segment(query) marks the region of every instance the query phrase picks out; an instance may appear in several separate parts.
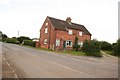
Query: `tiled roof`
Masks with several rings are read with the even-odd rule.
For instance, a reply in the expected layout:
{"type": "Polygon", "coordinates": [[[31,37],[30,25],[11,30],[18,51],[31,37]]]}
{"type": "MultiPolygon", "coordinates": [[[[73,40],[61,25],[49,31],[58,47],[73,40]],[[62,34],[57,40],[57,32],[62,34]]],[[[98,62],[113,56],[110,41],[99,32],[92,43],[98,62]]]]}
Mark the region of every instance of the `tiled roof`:
{"type": "Polygon", "coordinates": [[[66,28],[71,29],[81,30],[82,31],[86,34],[90,34],[91,36],[91,33],[82,25],[70,22],[72,23],[70,24],[66,21],[54,18],[48,16],[48,17],[55,29],[64,30],[66,31],[66,28]]]}

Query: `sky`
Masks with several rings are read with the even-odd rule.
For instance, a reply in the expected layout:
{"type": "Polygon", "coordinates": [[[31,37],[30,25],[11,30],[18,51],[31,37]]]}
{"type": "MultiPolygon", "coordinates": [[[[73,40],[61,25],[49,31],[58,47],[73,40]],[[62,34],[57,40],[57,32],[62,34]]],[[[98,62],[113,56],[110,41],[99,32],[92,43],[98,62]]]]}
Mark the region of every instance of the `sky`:
{"type": "Polygon", "coordinates": [[[66,20],[66,17],[71,17],[72,21],[72,22],[84,25],[89,31],[92,35],[92,39],[96,39],[100,41],[107,41],[111,43],[115,43],[118,38],[118,4],[119,0],[0,0],[0,31],[1,31],[9,37],[18,37],[18,30],[19,32],[19,36],[27,36],[31,38],[39,38],[40,31],[39,33],[39,31],[41,27],[47,16],[53,17],[59,19],[66,20]]]}

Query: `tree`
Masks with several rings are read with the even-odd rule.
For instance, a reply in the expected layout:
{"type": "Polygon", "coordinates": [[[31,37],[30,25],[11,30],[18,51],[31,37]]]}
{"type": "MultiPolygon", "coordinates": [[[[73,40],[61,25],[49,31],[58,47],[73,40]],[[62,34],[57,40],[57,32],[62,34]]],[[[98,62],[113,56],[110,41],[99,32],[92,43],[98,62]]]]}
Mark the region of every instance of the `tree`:
{"type": "Polygon", "coordinates": [[[9,37],[5,34],[3,34],[0,30],[0,40],[4,41],[2,42],[7,41],[5,40],[9,37]]]}
{"type": "Polygon", "coordinates": [[[73,49],[76,51],[78,51],[80,47],[80,45],[78,45],[78,37],[75,38],[75,44],[74,42],[73,49]]]}
{"type": "Polygon", "coordinates": [[[29,37],[21,36],[16,39],[21,43],[25,40],[31,40],[29,37]]]}
{"type": "Polygon", "coordinates": [[[102,56],[100,52],[100,43],[98,41],[94,40],[85,40],[82,47],[82,51],[85,52],[86,55],[89,56],[95,56],[99,57],[102,56]]]}
{"type": "Polygon", "coordinates": [[[2,34],[2,38],[8,38],[6,34],[2,34]]]}
{"type": "Polygon", "coordinates": [[[112,49],[112,44],[109,43],[105,41],[101,41],[103,42],[100,42],[101,48],[101,50],[107,50],[111,51],[112,49]]]}
{"type": "Polygon", "coordinates": [[[6,41],[8,43],[19,44],[19,41],[15,38],[7,38],[6,41]]]}
{"type": "Polygon", "coordinates": [[[120,56],[120,40],[119,38],[117,42],[113,47],[113,55],[118,56],[120,56]]]}

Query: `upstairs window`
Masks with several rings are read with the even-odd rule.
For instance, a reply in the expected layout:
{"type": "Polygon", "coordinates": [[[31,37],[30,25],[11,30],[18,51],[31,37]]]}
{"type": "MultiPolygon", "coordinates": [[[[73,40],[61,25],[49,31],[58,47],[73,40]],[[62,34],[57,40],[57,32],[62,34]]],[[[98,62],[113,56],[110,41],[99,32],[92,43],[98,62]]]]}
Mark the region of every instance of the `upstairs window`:
{"type": "Polygon", "coordinates": [[[83,36],[83,32],[81,30],[79,33],[79,36],[83,36]]]}
{"type": "Polygon", "coordinates": [[[46,23],[46,26],[48,26],[48,23],[46,23]]]}
{"type": "Polygon", "coordinates": [[[45,28],[45,33],[48,33],[48,28],[45,28]]]}
{"type": "Polygon", "coordinates": [[[70,30],[68,31],[69,35],[72,35],[73,31],[72,33],[72,30],[70,30]]]}
{"type": "Polygon", "coordinates": [[[47,44],[47,39],[44,39],[44,44],[47,44]]]}

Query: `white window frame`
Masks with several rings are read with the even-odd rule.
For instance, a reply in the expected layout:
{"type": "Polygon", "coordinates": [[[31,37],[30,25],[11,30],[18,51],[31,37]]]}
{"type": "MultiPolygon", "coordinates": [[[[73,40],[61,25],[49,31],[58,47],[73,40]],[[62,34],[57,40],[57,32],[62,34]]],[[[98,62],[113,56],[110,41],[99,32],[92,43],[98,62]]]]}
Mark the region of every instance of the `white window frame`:
{"type": "Polygon", "coordinates": [[[47,39],[44,39],[44,44],[47,44],[47,39]]]}
{"type": "Polygon", "coordinates": [[[48,33],[48,28],[45,28],[45,33],[48,33]]]}
{"type": "Polygon", "coordinates": [[[83,32],[81,30],[79,33],[79,36],[83,36],[83,32]]]}
{"type": "Polygon", "coordinates": [[[66,42],[66,46],[71,47],[72,47],[72,41],[71,40],[67,40],[66,42]],[[71,41],[71,45],[70,43],[71,41]]]}
{"type": "Polygon", "coordinates": [[[69,35],[72,35],[74,33],[72,32],[74,31],[70,30],[68,31],[69,35]]]}
{"type": "Polygon", "coordinates": [[[56,46],[60,46],[60,39],[56,39],[56,46]]]}

